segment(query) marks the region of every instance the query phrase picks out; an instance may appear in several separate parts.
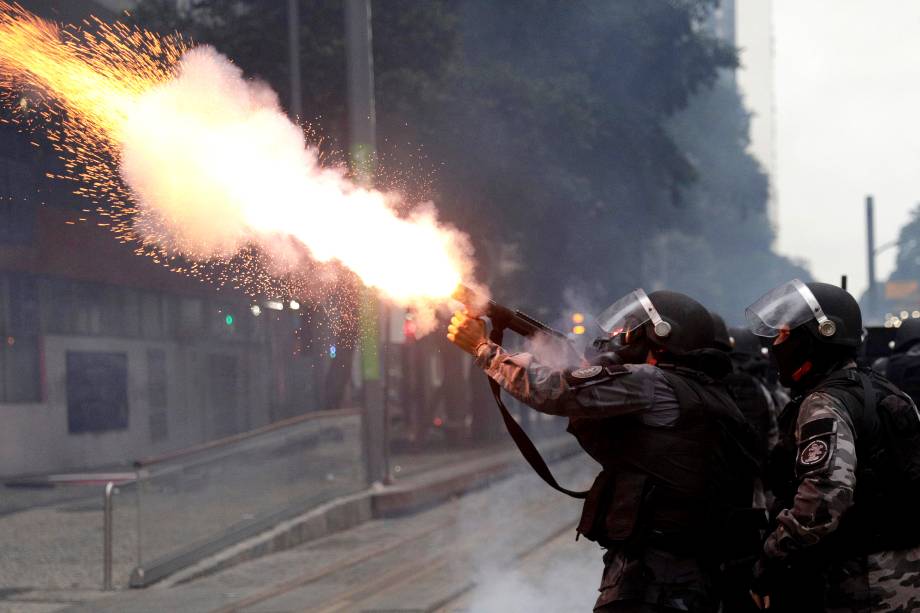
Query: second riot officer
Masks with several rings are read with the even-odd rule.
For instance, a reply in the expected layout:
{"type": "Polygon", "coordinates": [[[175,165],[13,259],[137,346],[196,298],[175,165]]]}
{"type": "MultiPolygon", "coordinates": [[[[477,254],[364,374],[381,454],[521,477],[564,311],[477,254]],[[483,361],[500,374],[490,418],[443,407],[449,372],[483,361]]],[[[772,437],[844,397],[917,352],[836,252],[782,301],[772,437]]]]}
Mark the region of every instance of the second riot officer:
{"type": "Polygon", "coordinates": [[[920,319],[906,319],[901,323],[896,332],[892,354],[886,358],[884,372],[885,376],[913,399],[915,403],[920,402],[920,319]]]}
{"type": "Polygon", "coordinates": [[[796,395],[779,417],[780,441],[771,458],[768,474],[776,499],[772,529],[756,567],[752,595],[760,607],[776,611],[920,611],[916,588],[920,583],[920,526],[917,519],[920,478],[920,421],[914,402],[879,374],[857,367],[855,358],[862,341],[861,312],[854,298],[841,288],[821,283],[807,283],[795,279],[768,292],[748,309],[747,316],[753,333],[770,338],[782,382],[796,395]]]}
{"type": "Polygon", "coordinates": [[[511,353],[487,339],[484,322],[457,312],[449,328],[448,339],[475,357],[476,364],[513,396],[540,412],[569,417],[569,429],[587,453],[603,466],[587,497],[578,532],[606,548],[605,567],[595,611],[675,611],[716,612],[720,605],[719,585],[721,565],[734,544],[729,536],[736,511],[750,507],[754,466],[745,449],[747,430],[743,416],[723,389],[705,371],[725,356],[711,349],[714,327],[708,311],[691,297],[671,291],[645,292],[639,288],[612,305],[597,318],[609,358],[577,368],[557,369],[543,364],[531,353],[511,353]]]}

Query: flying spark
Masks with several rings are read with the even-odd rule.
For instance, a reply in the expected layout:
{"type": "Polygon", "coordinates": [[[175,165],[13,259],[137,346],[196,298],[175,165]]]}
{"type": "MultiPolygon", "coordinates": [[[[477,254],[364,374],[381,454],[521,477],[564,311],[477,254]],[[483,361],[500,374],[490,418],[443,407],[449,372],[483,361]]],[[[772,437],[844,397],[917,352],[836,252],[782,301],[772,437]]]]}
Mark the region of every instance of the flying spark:
{"type": "Polygon", "coordinates": [[[80,27],[62,27],[36,17],[18,5],[0,0],[0,83],[7,105],[19,122],[44,130],[64,161],[65,172],[57,178],[75,181],[75,193],[90,199],[102,220],[97,224],[114,232],[120,241],[137,246],[135,252],[175,271],[213,283],[279,299],[313,301],[332,298],[354,303],[354,289],[342,267],[395,303],[427,314],[445,302],[459,283],[471,281],[472,253],[467,236],[439,221],[431,203],[408,208],[401,194],[370,189],[352,182],[343,167],[323,165],[318,148],[305,138],[304,130],[287,118],[269,87],[244,79],[241,70],[211,47],[194,47],[177,35],[163,36],[119,23],[107,24],[94,18],[80,27]]]}

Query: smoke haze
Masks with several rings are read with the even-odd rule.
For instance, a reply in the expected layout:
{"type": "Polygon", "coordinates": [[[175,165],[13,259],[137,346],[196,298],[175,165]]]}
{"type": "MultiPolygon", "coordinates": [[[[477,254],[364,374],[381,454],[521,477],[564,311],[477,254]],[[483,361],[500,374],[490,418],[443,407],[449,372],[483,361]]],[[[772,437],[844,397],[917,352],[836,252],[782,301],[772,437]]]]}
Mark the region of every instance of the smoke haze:
{"type": "Polygon", "coordinates": [[[122,175],[140,206],[137,227],[144,239],[167,250],[202,259],[227,257],[253,243],[271,255],[276,265],[295,267],[305,253],[318,262],[338,261],[359,276],[364,284],[376,288],[397,304],[429,311],[443,301],[472,270],[472,252],[467,236],[440,223],[431,203],[415,207],[408,216],[401,217],[394,206],[402,204],[400,195],[361,187],[349,180],[343,168],[322,166],[318,150],[306,143],[301,128],[289,120],[282,111],[275,93],[263,84],[244,80],[241,70],[209,46],[191,49],[181,61],[175,78],[141,95],[119,134],[122,175]]]}

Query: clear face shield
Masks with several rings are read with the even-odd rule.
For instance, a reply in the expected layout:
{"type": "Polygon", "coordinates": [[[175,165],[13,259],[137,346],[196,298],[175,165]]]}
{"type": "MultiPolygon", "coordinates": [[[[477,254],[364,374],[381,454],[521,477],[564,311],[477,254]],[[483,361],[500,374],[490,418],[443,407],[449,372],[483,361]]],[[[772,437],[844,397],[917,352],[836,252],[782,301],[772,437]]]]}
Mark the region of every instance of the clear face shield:
{"type": "Polygon", "coordinates": [[[817,321],[819,334],[828,338],[836,333],[836,324],[828,319],[814,295],[800,279],[794,279],[771,290],[746,309],[745,314],[750,330],[756,335],[769,338],[774,338],[790,331],[813,319],[817,321]]]}
{"type": "Polygon", "coordinates": [[[663,338],[669,336],[671,329],[670,324],[662,319],[644,290],[640,288],[634,290],[605,309],[596,319],[599,326],[611,337],[623,335],[628,343],[629,338],[638,328],[651,321],[656,335],[663,338]]]}

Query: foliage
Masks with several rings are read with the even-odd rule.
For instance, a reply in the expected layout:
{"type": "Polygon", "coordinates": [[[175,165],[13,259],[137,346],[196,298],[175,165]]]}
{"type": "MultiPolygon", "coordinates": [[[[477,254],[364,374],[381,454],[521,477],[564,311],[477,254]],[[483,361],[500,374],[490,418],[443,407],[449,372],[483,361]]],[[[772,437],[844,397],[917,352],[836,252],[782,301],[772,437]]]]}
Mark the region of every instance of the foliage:
{"type": "Polygon", "coordinates": [[[795,277],[809,280],[810,274],[800,264],[772,252],[773,234],[768,217],[769,181],[756,159],[748,152],[750,119],[733,81],[727,73],[715,86],[695,96],[686,109],[671,120],[670,128],[675,140],[695,166],[698,180],[681,194],[686,205],[675,211],[675,231],[684,242],[670,242],[669,257],[676,264],[691,262],[695,269],[687,280],[672,271],[667,283],[673,288],[692,293],[732,323],[742,323],[743,309],[769,288],[795,277]],[[691,249],[683,246],[692,236],[691,249]]]}
{"type": "MultiPolygon", "coordinates": [[[[737,308],[739,289],[765,288],[773,281],[756,275],[765,269],[780,278],[801,270],[771,252],[772,234],[765,219],[766,179],[746,151],[747,120],[735,91],[717,83],[720,71],[736,66],[735,52],[700,26],[718,0],[620,0],[616,2],[539,0],[389,0],[372,4],[379,149],[384,162],[425,176],[418,160],[422,151],[429,164],[440,164],[431,190],[442,216],[473,235],[482,277],[499,298],[551,317],[563,306],[563,296],[576,296],[581,308],[597,307],[636,286],[654,282],[661,261],[671,270],[667,283],[699,295],[722,308],[737,308]],[[676,123],[669,119],[691,104],[676,123]]],[[[148,0],[137,7],[136,18],[147,27],[183,32],[231,56],[248,74],[269,81],[285,102],[289,97],[286,3],[249,0],[192,0],[188,10],[177,10],[174,0],[148,0]]],[[[304,109],[330,140],[344,150],[345,104],[343,17],[341,0],[317,0],[300,4],[304,109]]]]}

